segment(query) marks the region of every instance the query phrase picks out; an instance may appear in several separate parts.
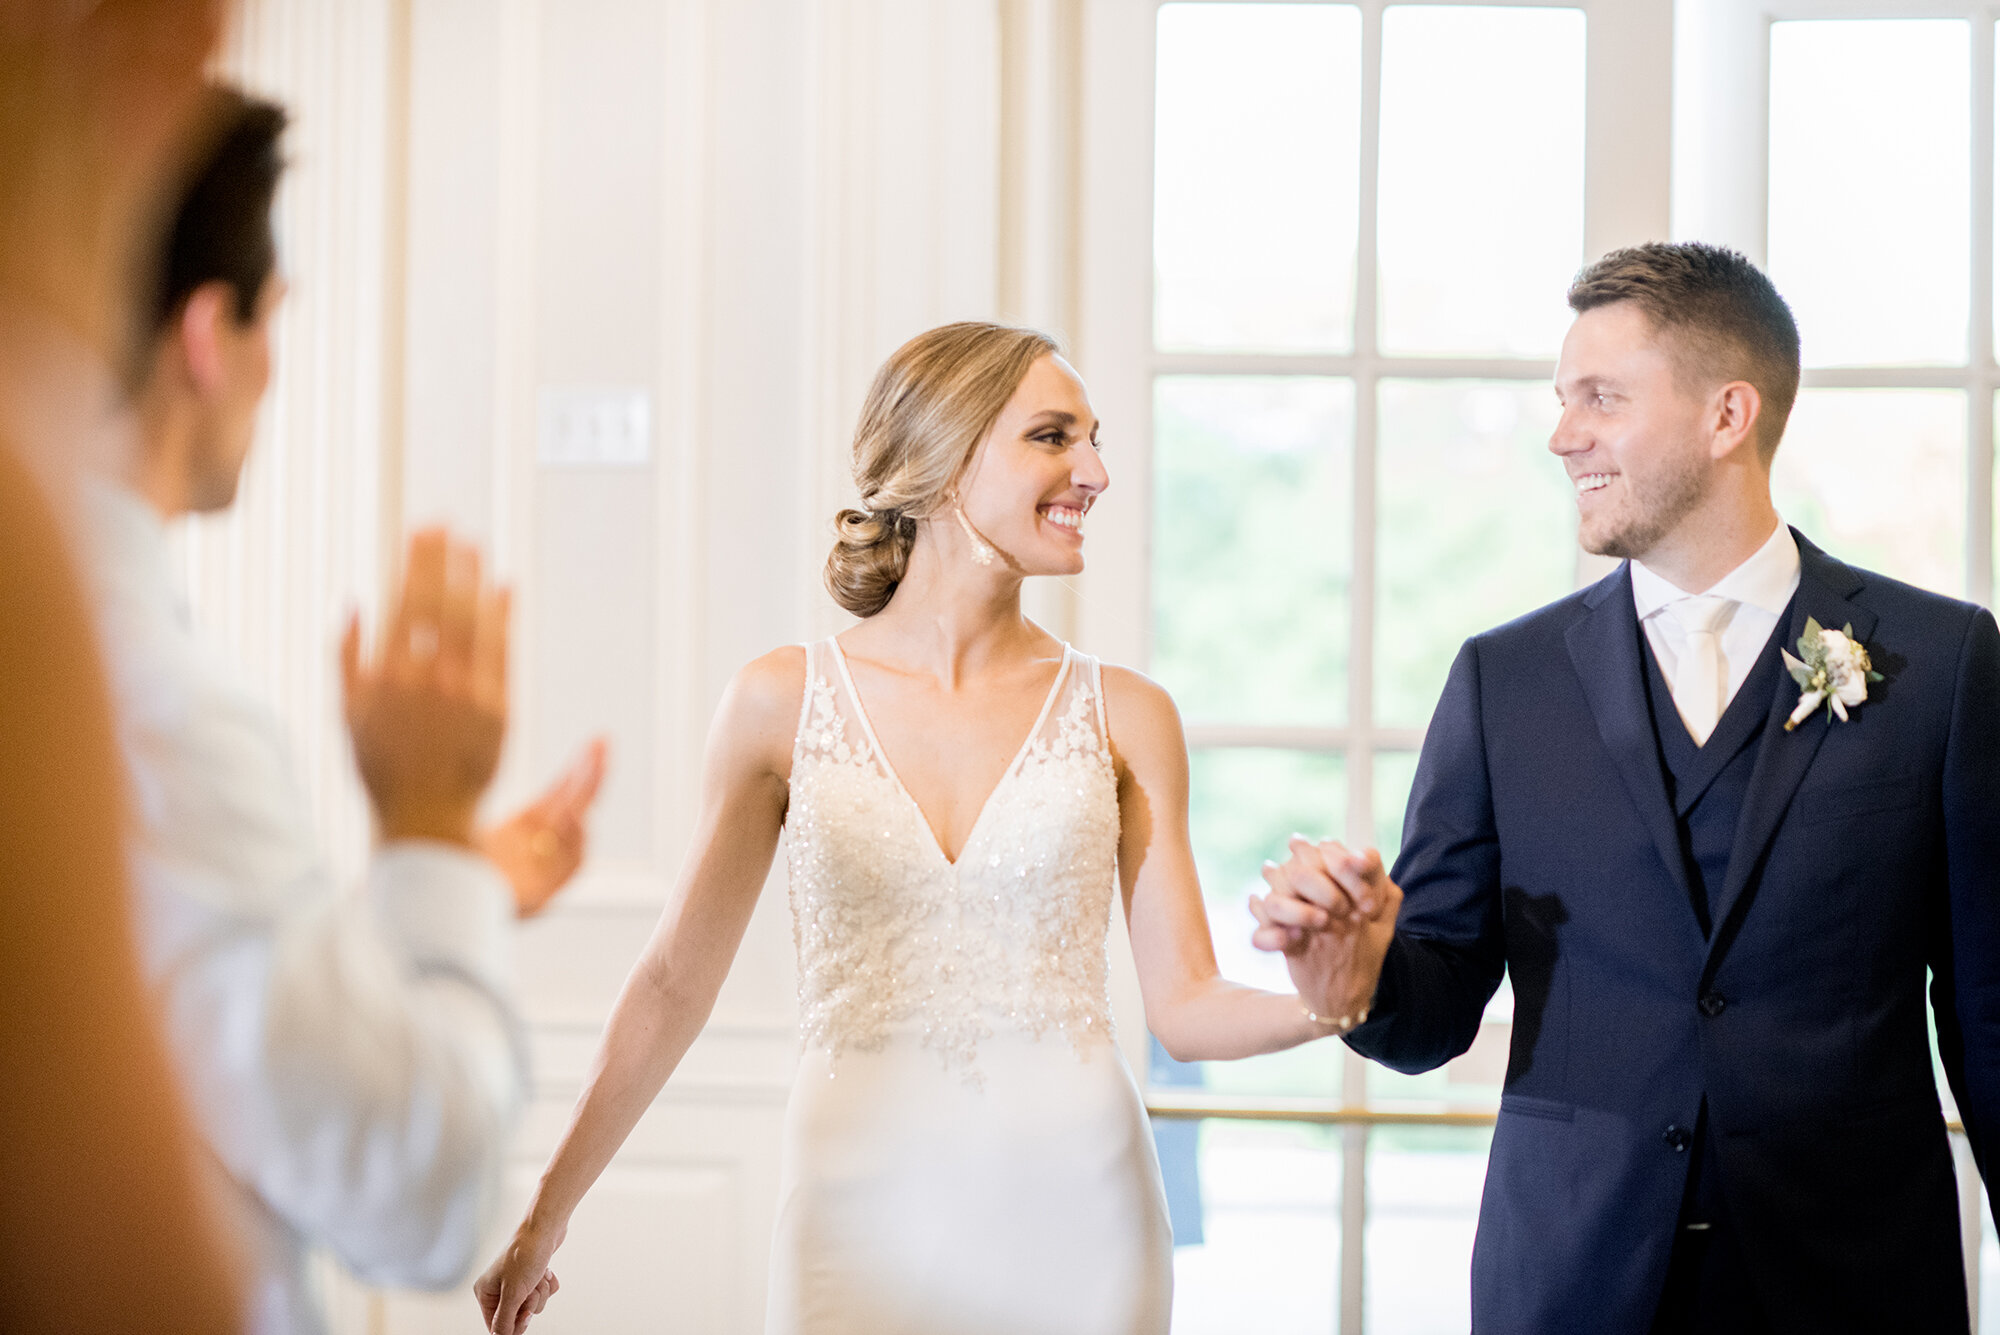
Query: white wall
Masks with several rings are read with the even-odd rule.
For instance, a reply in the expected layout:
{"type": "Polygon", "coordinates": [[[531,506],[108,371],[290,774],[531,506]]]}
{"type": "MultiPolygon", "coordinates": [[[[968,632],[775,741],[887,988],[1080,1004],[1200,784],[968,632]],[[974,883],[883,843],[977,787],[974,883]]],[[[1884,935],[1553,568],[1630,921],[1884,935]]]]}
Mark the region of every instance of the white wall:
{"type": "MultiPolygon", "coordinates": [[[[403,263],[401,511],[409,523],[441,516],[487,540],[519,588],[519,714],[503,786],[518,797],[593,732],[609,732],[615,750],[590,873],[522,939],[521,960],[538,1084],[515,1161],[514,1193],[525,1194],[560,1131],[616,989],[650,929],[686,846],[705,723],[729,677],[750,657],[842,624],[818,583],[834,508],[847,500],[846,443],[872,370],[905,337],[946,319],[997,315],[1001,268],[1000,5],[913,0],[409,0],[407,246],[403,263]],[[536,462],[537,399],[545,387],[641,389],[653,405],[652,461],[640,467],[547,467],[536,462]]],[[[774,875],[706,1034],[579,1214],[558,1268],[566,1287],[538,1330],[759,1330],[782,1112],[795,1052],[791,939],[782,865],[774,875]]],[[[476,1330],[469,1298],[390,1299],[371,1314],[388,1331],[476,1330]]]]}

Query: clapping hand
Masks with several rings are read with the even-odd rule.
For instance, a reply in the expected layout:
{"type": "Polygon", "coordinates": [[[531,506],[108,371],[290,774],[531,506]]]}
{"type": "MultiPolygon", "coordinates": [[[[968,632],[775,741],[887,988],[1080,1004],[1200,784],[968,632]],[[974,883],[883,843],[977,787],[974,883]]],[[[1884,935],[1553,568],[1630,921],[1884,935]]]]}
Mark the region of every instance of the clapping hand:
{"type": "Polygon", "coordinates": [[[480,831],[477,846],[506,877],[512,887],[518,916],[525,919],[539,913],[580,867],[586,851],[587,833],[585,818],[604,778],[608,746],[602,737],[587,744],[572,763],[541,796],[504,821],[480,831]]]}
{"type": "Polygon", "coordinates": [[[384,839],[427,838],[471,846],[475,808],[495,774],[506,727],[509,594],[485,581],[477,548],[453,541],[443,529],[433,527],[412,536],[403,582],[385,629],[365,656],[358,614],[350,618],[341,649],[345,710],[357,764],[384,839]]]}
{"type": "Polygon", "coordinates": [[[1283,865],[1266,862],[1262,875],[1271,888],[1267,895],[1250,897],[1250,909],[1258,924],[1251,939],[1258,949],[1284,953],[1294,983],[1307,1006],[1320,1016],[1353,1018],[1362,1015],[1371,1005],[1401,904],[1402,892],[1388,875],[1375,849],[1358,855],[1333,839],[1318,843],[1296,834],[1289,842],[1290,857],[1283,865]]]}

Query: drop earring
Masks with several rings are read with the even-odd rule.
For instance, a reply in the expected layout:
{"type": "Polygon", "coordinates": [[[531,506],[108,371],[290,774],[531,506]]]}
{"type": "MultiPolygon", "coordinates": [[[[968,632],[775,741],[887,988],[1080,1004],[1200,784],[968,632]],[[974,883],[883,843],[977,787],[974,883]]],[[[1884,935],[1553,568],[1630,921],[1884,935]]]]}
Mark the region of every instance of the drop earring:
{"type": "Polygon", "coordinates": [[[961,506],[954,506],[954,515],[971,545],[971,557],[974,563],[983,567],[992,565],[996,555],[994,549],[984,541],[971,525],[961,506]]]}

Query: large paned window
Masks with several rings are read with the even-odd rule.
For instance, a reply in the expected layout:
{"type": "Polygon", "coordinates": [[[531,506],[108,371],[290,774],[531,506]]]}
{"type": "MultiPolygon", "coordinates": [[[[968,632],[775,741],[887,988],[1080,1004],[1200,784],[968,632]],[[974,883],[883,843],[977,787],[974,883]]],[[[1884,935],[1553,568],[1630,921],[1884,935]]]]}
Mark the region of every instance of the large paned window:
{"type": "MultiPolygon", "coordinates": [[[[1972,337],[1972,23],[1965,19],[1780,21],[1770,25],[1768,257],[1773,279],[1794,304],[1809,376],[1775,480],[1781,505],[1794,521],[1849,559],[1959,597],[1984,581],[1971,578],[1973,524],[1968,524],[1970,412],[1981,393],[1972,337]]],[[[1991,338],[1984,338],[1979,361],[1990,363],[1991,338]]]]}
{"type": "Polygon", "coordinates": [[[1802,335],[1805,380],[1773,477],[1780,510],[1812,538],[1848,560],[1942,592],[1987,603],[1994,590],[1994,279],[1995,23],[1989,9],[1956,0],[1782,0],[1749,8],[1692,0],[1681,46],[1686,73],[1678,90],[1675,232],[1732,243],[1763,263],[1796,312],[1802,335]]]}
{"type": "MultiPolygon", "coordinates": [[[[1230,976],[1287,990],[1282,963],[1249,949],[1246,898],[1292,832],[1348,835],[1395,853],[1421,735],[1457,647],[1468,635],[1572,590],[1579,574],[1570,486],[1545,444],[1556,414],[1548,379],[1567,322],[1564,289],[1584,258],[1586,12],[1565,7],[1173,2],[1158,6],[1155,27],[1150,668],[1181,704],[1191,745],[1193,834],[1218,949],[1230,976]]],[[[1511,1008],[1503,990],[1473,1053],[1428,1077],[1400,1077],[1324,1043],[1252,1061],[1184,1068],[1155,1055],[1156,1095],[1257,1116],[1206,1119],[1195,1136],[1163,1139],[1180,1235],[1180,1331],[1295,1331],[1461,1331],[1469,1324],[1466,1271],[1511,1008]],[[1406,1119],[1373,1125],[1273,1121],[1297,1099],[1406,1119]],[[1272,1249],[1295,1260],[1284,1284],[1269,1282],[1272,1249]]]]}
{"type": "MultiPolygon", "coordinates": [[[[1811,537],[1854,561],[1954,595],[1989,600],[1994,585],[1994,20],[1967,6],[1879,23],[1862,0],[1744,6],[1725,0],[1569,4],[1094,0],[1102,49],[1145,50],[1145,78],[1093,62],[1103,114],[1087,170],[1115,177],[1086,223],[1087,286],[1085,364],[1109,426],[1141,422],[1142,521],[1126,534],[1141,560],[1098,549],[1082,621],[1159,677],[1183,709],[1191,751],[1193,836],[1218,953],[1229,977],[1288,990],[1281,963],[1251,950],[1245,899],[1294,831],[1378,844],[1393,859],[1423,732],[1455,652],[1467,636],[1561,596],[1609,567],[1577,553],[1573,496],[1547,446],[1567,282],[1597,250],[1667,234],[1665,134],[1649,149],[1654,88],[1700,98],[1709,122],[1687,145],[1731,146],[1719,168],[1675,143],[1673,231],[1738,246],[1767,266],[1805,328],[1806,380],[1775,476],[1781,511],[1811,537]],[[1117,163],[1143,152],[1148,210],[1123,207],[1117,163]],[[1702,42],[1726,45],[1704,89],[1672,69],[1702,42]],[[1150,228],[1149,272],[1119,266],[1150,228]],[[1645,23],[1677,24],[1679,42],[1653,40],[1645,23]]],[[[1248,1062],[1184,1066],[1155,1051],[1149,1081],[1177,1235],[1176,1332],[1459,1333],[1469,1326],[1467,1264],[1510,1029],[1512,997],[1504,984],[1470,1053],[1425,1077],[1400,1077],[1326,1042],[1248,1062]]],[[[2000,1284],[2000,1254],[1989,1237],[1975,1276],[2000,1284]]],[[[2000,1335],[2000,1303],[1988,1303],[1980,1329],[2000,1335]]]]}

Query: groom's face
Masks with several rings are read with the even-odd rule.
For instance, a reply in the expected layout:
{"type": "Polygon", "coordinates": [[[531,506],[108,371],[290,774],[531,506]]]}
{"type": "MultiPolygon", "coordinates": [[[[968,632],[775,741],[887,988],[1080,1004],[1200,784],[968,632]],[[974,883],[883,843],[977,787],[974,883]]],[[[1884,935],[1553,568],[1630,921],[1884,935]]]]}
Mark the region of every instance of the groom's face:
{"type": "Polygon", "coordinates": [[[1623,301],[1589,309],[1577,317],[1564,341],[1554,383],[1562,413],[1549,447],[1563,462],[1575,490],[1581,544],[1595,554],[1642,560],[1700,505],[1713,463],[1700,428],[1702,403],[1676,374],[1673,352],[1639,306],[1623,301]]]}

